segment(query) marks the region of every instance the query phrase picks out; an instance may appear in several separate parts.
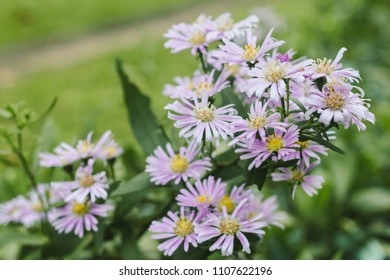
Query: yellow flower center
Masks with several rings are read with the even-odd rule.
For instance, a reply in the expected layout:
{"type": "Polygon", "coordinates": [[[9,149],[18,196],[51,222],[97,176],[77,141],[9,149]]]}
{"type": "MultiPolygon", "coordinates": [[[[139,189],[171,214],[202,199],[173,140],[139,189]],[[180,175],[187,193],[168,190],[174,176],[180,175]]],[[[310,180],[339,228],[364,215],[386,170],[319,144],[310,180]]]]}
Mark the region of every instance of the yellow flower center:
{"type": "Polygon", "coordinates": [[[327,107],[333,110],[338,110],[343,107],[345,101],[343,95],[340,93],[331,91],[328,97],[326,98],[325,103],[327,107]]]}
{"type": "Polygon", "coordinates": [[[329,75],[334,71],[335,67],[336,66],[331,65],[332,61],[333,60],[325,58],[323,59],[317,59],[315,63],[314,70],[318,73],[329,75]]]}
{"type": "Polygon", "coordinates": [[[205,195],[201,195],[197,197],[196,197],[195,201],[203,204],[205,203],[209,203],[211,202],[211,198],[209,196],[205,195]]]}
{"type": "Polygon", "coordinates": [[[213,86],[213,84],[211,83],[206,82],[202,82],[197,85],[197,92],[196,92],[199,97],[202,93],[202,92],[206,92],[210,91],[210,90],[213,86]]]}
{"type": "Polygon", "coordinates": [[[299,145],[301,150],[302,150],[308,147],[310,142],[310,140],[306,140],[308,141],[298,141],[295,143],[299,145]]]}
{"type": "Polygon", "coordinates": [[[83,142],[82,140],[81,149],[81,153],[86,153],[92,149],[93,148],[93,144],[90,143],[85,140],[83,142]]]}
{"type": "Polygon", "coordinates": [[[89,188],[90,187],[96,182],[94,178],[92,177],[94,176],[89,175],[87,176],[82,177],[79,181],[80,186],[81,186],[85,188],[89,188]]]}
{"type": "Polygon", "coordinates": [[[239,69],[240,69],[238,65],[237,64],[233,64],[231,65],[225,64],[225,66],[227,69],[227,70],[231,72],[231,76],[237,75],[239,73],[239,69]]]}
{"type": "Polygon", "coordinates": [[[89,212],[90,208],[90,206],[82,203],[78,203],[76,201],[73,205],[72,209],[72,213],[78,216],[83,216],[89,212]]]}
{"type": "Polygon", "coordinates": [[[260,116],[252,117],[250,115],[248,122],[248,127],[252,129],[257,130],[265,125],[266,121],[266,118],[260,116]]]}
{"type": "Polygon", "coordinates": [[[228,19],[221,20],[218,24],[218,30],[222,32],[224,32],[232,29],[234,24],[234,21],[230,18],[226,18],[228,19]]]}
{"type": "Polygon", "coordinates": [[[214,111],[217,109],[212,105],[210,108],[206,107],[207,108],[202,108],[198,110],[195,111],[196,117],[198,119],[202,121],[203,122],[209,122],[213,120],[214,118],[214,111]]]}
{"type": "Polygon", "coordinates": [[[40,212],[43,211],[43,207],[41,203],[39,202],[35,204],[34,204],[32,208],[32,210],[36,212],[40,212]]]}
{"type": "Polygon", "coordinates": [[[251,61],[255,59],[258,53],[259,49],[258,47],[254,47],[251,45],[248,44],[244,46],[244,52],[241,57],[248,61],[251,61]]]}
{"type": "Polygon", "coordinates": [[[116,148],[114,147],[109,147],[105,149],[107,153],[107,157],[110,158],[114,156],[116,152],[116,148]]]}
{"type": "Polygon", "coordinates": [[[287,68],[285,64],[281,64],[275,61],[271,61],[267,63],[265,67],[265,79],[269,82],[277,82],[283,78],[286,74],[287,70],[287,68]]]}
{"type": "Polygon", "coordinates": [[[298,170],[294,170],[292,174],[292,180],[296,182],[297,183],[302,183],[304,180],[304,173],[298,170]]]}
{"type": "Polygon", "coordinates": [[[203,33],[199,31],[194,32],[190,39],[190,42],[195,45],[201,45],[205,43],[205,37],[203,33]]]}
{"type": "Polygon", "coordinates": [[[222,218],[220,224],[219,228],[221,233],[224,234],[233,235],[239,231],[241,227],[237,219],[232,218],[228,217],[229,218],[222,218]]]}
{"type": "Polygon", "coordinates": [[[230,214],[232,213],[235,207],[235,205],[234,203],[228,195],[226,195],[220,200],[219,201],[217,205],[217,208],[219,212],[222,212],[224,206],[225,208],[226,206],[227,213],[230,214]]]}
{"type": "Polygon", "coordinates": [[[189,221],[187,217],[182,217],[176,221],[176,227],[174,228],[174,232],[177,236],[184,237],[185,237],[190,234],[193,233],[194,229],[194,227],[191,221],[189,221]]]}
{"type": "Polygon", "coordinates": [[[283,144],[282,136],[281,135],[277,136],[274,135],[276,134],[272,134],[267,140],[266,147],[271,153],[273,152],[277,152],[284,147],[284,142],[283,144]]]}
{"type": "Polygon", "coordinates": [[[178,173],[184,173],[187,169],[189,165],[187,159],[184,157],[178,154],[170,160],[170,167],[173,172],[178,173]]]}

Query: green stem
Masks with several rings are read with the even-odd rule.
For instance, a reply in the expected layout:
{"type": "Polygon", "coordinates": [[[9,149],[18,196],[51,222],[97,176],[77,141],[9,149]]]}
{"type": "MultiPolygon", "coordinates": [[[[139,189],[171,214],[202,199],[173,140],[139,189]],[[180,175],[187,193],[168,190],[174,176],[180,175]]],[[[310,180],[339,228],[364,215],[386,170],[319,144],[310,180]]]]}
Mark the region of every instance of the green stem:
{"type": "Polygon", "coordinates": [[[290,93],[289,82],[291,80],[287,79],[286,82],[287,100],[286,98],[286,116],[289,116],[289,109],[290,97],[291,91],[290,93]]]}
{"type": "Polygon", "coordinates": [[[199,50],[198,49],[198,53],[201,63],[204,74],[205,73],[206,75],[208,71],[207,70],[206,64],[204,60],[202,52],[199,50]]]}
{"type": "Polygon", "coordinates": [[[284,98],[282,96],[281,98],[282,111],[281,115],[282,121],[283,122],[286,116],[286,111],[284,102],[284,98]]]}

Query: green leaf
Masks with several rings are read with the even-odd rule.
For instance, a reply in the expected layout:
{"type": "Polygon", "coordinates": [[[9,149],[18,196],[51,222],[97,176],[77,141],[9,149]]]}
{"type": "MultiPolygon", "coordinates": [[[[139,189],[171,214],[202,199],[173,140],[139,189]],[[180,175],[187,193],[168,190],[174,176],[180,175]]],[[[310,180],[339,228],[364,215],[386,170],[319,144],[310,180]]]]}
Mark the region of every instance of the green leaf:
{"type": "MultiPolygon", "coordinates": [[[[296,104],[302,111],[302,112],[306,112],[307,111],[305,106],[297,99],[293,97],[290,96],[290,100],[296,104]]],[[[291,111],[290,113],[292,113],[291,111]]]]}
{"type": "Polygon", "coordinates": [[[257,185],[258,189],[261,190],[265,182],[268,169],[266,168],[260,168],[262,167],[253,169],[252,170],[247,172],[247,185],[251,185],[253,184],[257,185]]]}
{"type": "Polygon", "coordinates": [[[150,181],[150,175],[144,172],[139,174],[133,178],[129,181],[124,181],[120,183],[116,190],[112,192],[111,197],[121,196],[126,195],[143,190],[147,190],[152,188],[156,186],[150,181]]]}
{"type": "Polygon", "coordinates": [[[383,188],[368,188],[363,190],[362,190],[355,193],[351,200],[351,206],[357,211],[364,213],[370,214],[377,213],[386,212],[390,211],[390,190],[383,188]]]}
{"type": "Polygon", "coordinates": [[[126,107],[128,112],[129,122],[135,137],[140,145],[143,149],[146,155],[151,154],[157,146],[165,146],[167,140],[164,136],[163,132],[154,115],[150,108],[150,101],[149,97],[145,96],[134,83],[130,81],[123,69],[121,60],[116,60],[116,69],[122,85],[126,107]]]}
{"type": "Polygon", "coordinates": [[[0,247],[4,246],[10,243],[15,243],[19,245],[40,246],[44,245],[48,242],[48,238],[46,236],[39,234],[33,234],[22,228],[6,227],[0,229],[0,247]]]}
{"type": "Polygon", "coordinates": [[[345,155],[346,153],[340,148],[319,136],[302,135],[301,140],[311,140],[315,141],[320,144],[338,153],[345,155]]]}
{"type": "Polygon", "coordinates": [[[240,116],[244,117],[247,115],[247,111],[244,106],[242,101],[238,98],[237,94],[230,88],[227,88],[221,92],[221,94],[223,105],[235,104],[234,105],[234,107],[237,111],[240,116]]]}

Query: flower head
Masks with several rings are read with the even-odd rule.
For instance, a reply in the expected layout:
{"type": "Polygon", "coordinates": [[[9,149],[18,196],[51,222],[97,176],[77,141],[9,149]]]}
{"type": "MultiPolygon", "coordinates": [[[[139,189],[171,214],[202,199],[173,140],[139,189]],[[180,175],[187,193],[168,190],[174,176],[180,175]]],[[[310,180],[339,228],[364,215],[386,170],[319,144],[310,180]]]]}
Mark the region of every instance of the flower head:
{"type": "Polygon", "coordinates": [[[312,163],[309,167],[305,168],[302,164],[295,169],[291,170],[288,168],[279,168],[279,172],[275,172],[271,174],[273,181],[287,181],[292,183],[293,185],[292,197],[294,198],[297,187],[300,186],[307,195],[312,196],[318,193],[318,189],[322,188],[322,184],[324,181],[323,177],[318,175],[306,175],[311,171],[313,167],[319,163],[312,163]]]}
{"type": "Polygon", "coordinates": [[[151,237],[153,239],[168,239],[157,247],[159,251],[164,251],[164,255],[171,256],[182,243],[184,243],[184,251],[187,252],[190,244],[194,247],[197,247],[197,244],[195,230],[196,222],[195,212],[187,213],[185,208],[181,206],[180,210],[180,214],[169,211],[168,213],[168,217],[164,217],[161,221],[153,221],[148,230],[154,233],[151,237]]]}
{"type": "Polygon", "coordinates": [[[204,208],[212,205],[216,205],[218,201],[222,198],[225,192],[226,184],[219,179],[215,180],[213,176],[209,176],[208,178],[201,180],[197,180],[194,185],[194,186],[187,181],[187,188],[182,188],[179,195],[176,198],[179,206],[193,207],[204,208]]]}
{"type": "Polygon", "coordinates": [[[106,199],[108,195],[107,191],[109,187],[107,180],[106,173],[103,171],[93,175],[93,171],[94,159],[89,159],[87,165],[79,167],[76,173],[76,181],[64,182],[55,182],[51,183],[52,187],[60,191],[70,190],[73,191],[66,196],[65,201],[69,202],[70,201],[75,200],[80,203],[84,202],[87,197],[93,202],[95,202],[97,198],[101,198],[106,199]]]}
{"type": "Polygon", "coordinates": [[[232,145],[243,139],[249,143],[249,145],[254,142],[258,134],[262,140],[266,138],[267,130],[271,128],[280,130],[281,132],[286,130],[287,123],[280,122],[280,114],[272,111],[267,108],[268,102],[262,104],[262,101],[257,100],[250,106],[250,112],[247,119],[240,119],[234,123],[235,127],[232,131],[236,134],[242,132],[242,133],[236,136],[230,143],[232,145]]]}
{"type": "Polygon", "coordinates": [[[61,208],[56,208],[52,210],[49,214],[49,220],[55,229],[60,233],[68,233],[72,231],[81,238],[83,237],[85,231],[97,231],[98,229],[97,225],[99,220],[95,217],[106,217],[109,211],[113,209],[112,205],[106,204],[96,204],[92,202],[80,203],[76,201],[72,201],[65,206],[61,208]]]}
{"type": "Polygon", "coordinates": [[[169,143],[166,146],[167,154],[160,146],[155,150],[153,155],[150,155],[147,159],[146,171],[150,174],[152,182],[163,185],[167,184],[170,181],[174,181],[176,185],[181,181],[186,181],[190,178],[199,179],[205,171],[210,170],[211,165],[210,160],[208,157],[201,159],[196,159],[201,147],[197,143],[193,142],[187,147],[181,147],[176,154],[169,143]]]}
{"type": "Polygon", "coordinates": [[[236,153],[245,153],[239,158],[243,159],[247,159],[254,158],[249,167],[249,171],[254,167],[258,168],[264,161],[271,157],[272,160],[286,160],[289,153],[295,152],[294,148],[300,147],[295,143],[298,141],[299,131],[298,127],[295,125],[293,125],[288,128],[286,132],[276,129],[275,128],[274,134],[267,136],[265,140],[261,140],[257,139],[251,144],[246,141],[241,141],[237,143],[240,148],[236,149],[236,153]]]}
{"type": "Polygon", "coordinates": [[[235,237],[239,240],[242,246],[242,251],[250,254],[250,244],[244,233],[252,233],[263,236],[264,232],[262,229],[267,224],[261,221],[262,214],[257,215],[251,219],[245,220],[240,219],[237,214],[242,206],[247,202],[247,198],[238,205],[231,215],[228,214],[224,206],[222,214],[218,216],[212,213],[208,214],[207,220],[197,226],[195,230],[198,236],[197,241],[200,243],[218,237],[209,250],[212,251],[220,249],[223,256],[228,256],[232,254],[234,247],[234,241],[235,237]]]}
{"type": "Polygon", "coordinates": [[[187,100],[182,100],[182,103],[176,101],[172,104],[167,105],[165,109],[172,111],[168,113],[168,118],[169,118],[175,121],[175,127],[180,128],[179,136],[187,139],[192,138],[198,143],[202,142],[203,139],[208,142],[212,142],[214,140],[218,145],[220,136],[223,140],[227,140],[227,137],[231,135],[231,131],[233,127],[233,122],[239,119],[235,116],[237,112],[232,108],[233,104],[228,105],[218,108],[208,102],[208,97],[204,96],[199,102],[196,98],[191,102],[187,100]]]}

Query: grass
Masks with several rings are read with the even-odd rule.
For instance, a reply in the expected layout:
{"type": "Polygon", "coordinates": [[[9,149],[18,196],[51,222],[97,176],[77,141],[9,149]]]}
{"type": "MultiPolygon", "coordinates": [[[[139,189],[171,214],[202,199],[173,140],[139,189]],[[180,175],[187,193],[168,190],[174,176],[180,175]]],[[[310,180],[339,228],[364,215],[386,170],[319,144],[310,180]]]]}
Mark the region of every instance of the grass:
{"type": "Polygon", "coordinates": [[[37,41],[47,37],[54,37],[59,38],[63,36],[69,36],[125,22],[133,22],[147,18],[151,16],[170,12],[185,7],[191,4],[205,3],[207,0],[166,0],[162,1],[158,0],[132,1],[126,0],[104,1],[100,0],[94,1],[85,1],[69,0],[65,1],[51,0],[38,0],[34,1],[20,0],[3,1],[0,11],[0,17],[2,20],[0,27],[0,48],[11,47],[12,45],[37,41]]]}

